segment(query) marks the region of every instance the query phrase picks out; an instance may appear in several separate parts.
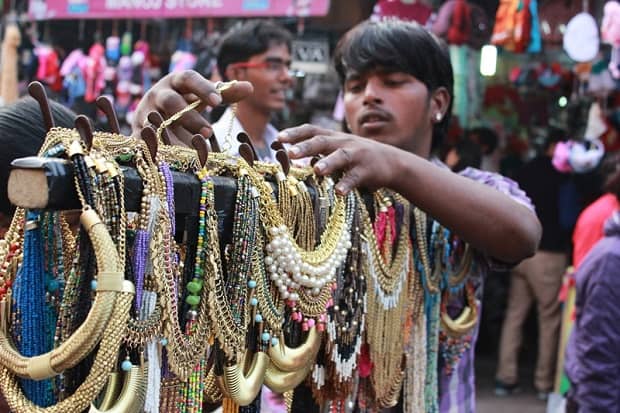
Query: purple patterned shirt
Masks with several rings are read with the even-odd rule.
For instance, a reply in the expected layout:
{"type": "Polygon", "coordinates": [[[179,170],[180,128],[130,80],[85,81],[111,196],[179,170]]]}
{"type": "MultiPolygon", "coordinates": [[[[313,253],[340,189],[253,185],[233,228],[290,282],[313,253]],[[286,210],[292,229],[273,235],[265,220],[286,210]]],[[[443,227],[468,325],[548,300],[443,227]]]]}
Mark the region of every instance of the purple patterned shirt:
{"type": "MultiPolygon", "coordinates": [[[[472,337],[471,345],[462,356],[450,375],[446,374],[439,362],[439,409],[441,413],[472,413],[476,411],[475,398],[475,371],[474,367],[475,357],[475,345],[478,334],[477,326],[472,337]]],[[[534,207],[524,191],[520,189],[516,182],[499,174],[480,170],[473,168],[467,168],[459,173],[459,174],[496,189],[509,196],[517,202],[534,211],[534,207]]],[[[477,284],[476,293],[477,302],[481,303],[483,288],[483,279],[489,268],[509,268],[506,264],[478,254],[476,255],[477,265],[473,265],[475,272],[468,276],[475,279],[477,284]]]]}

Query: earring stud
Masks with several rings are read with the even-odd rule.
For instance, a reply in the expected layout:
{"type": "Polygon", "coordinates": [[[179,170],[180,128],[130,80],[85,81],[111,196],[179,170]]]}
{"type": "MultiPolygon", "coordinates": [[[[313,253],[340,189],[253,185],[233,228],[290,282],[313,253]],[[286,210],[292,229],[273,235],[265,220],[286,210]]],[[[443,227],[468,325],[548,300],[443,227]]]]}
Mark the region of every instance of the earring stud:
{"type": "Polygon", "coordinates": [[[437,122],[440,122],[442,119],[442,114],[438,112],[437,114],[436,112],[435,118],[437,122]]]}

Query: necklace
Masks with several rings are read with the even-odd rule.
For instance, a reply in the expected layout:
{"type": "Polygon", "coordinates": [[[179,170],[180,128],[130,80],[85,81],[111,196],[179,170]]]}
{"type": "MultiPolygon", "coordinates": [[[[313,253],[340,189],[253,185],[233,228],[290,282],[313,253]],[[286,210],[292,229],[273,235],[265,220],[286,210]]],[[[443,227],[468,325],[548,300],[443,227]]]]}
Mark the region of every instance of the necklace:
{"type": "Polygon", "coordinates": [[[410,229],[410,210],[409,203],[400,197],[380,195],[378,215],[374,227],[361,198],[359,202],[363,217],[363,231],[365,238],[364,250],[367,256],[366,271],[368,275],[368,289],[374,293],[368,295],[367,308],[366,340],[369,346],[370,359],[374,365],[370,379],[376,399],[370,403],[380,408],[392,407],[397,403],[404,376],[402,364],[407,337],[402,337],[409,312],[413,309],[418,287],[414,270],[411,240],[409,239],[410,229]],[[402,209],[402,221],[396,252],[392,254],[392,229],[396,224],[396,201],[402,209]]]}

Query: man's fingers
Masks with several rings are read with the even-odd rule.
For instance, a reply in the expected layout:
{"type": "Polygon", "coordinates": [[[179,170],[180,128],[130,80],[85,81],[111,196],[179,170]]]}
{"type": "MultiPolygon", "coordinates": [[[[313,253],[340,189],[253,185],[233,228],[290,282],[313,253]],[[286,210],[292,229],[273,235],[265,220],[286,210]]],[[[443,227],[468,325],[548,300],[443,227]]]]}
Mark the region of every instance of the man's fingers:
{"type": "Polygon", "coordinates": [[[351,167],[352,159],[349,149],[339,148],[329,155],[321,159],[314,164],[314,169],[317,174],[322,175],[331,175],[339,171],[348,169],[351,167]]]}
{"type": "Polygon", "coordinates": [[[364,174],[363,166],[358,166],[346,172],[336,184],[335,188],[337,193],[341,195],[346,195],[352,190],[362,185],[363,181],[363,172],[364,174]]]}
{"type": "Polygon", "coordinates": [[[253,93],[253,86],[250,82],[244,81],[238,81],[229,88],[221,92],[221,95],[224,102],[229,103],[234,103],[239,101],[245,98],[253,93]]]}
{"type": "Polygon", "coordinates": [[[222,100],[220,94],[216,91],[214,83],[205,78],[197,72],[192,70],[185,70],[171,75],[170,82],[172,89],[181,95],[190,94],[195,94],[201,100],[212,106],[216,106],[220,104],[222,100]]]}
{"type": "Polygon", "coordinates": [[[173,126],[169,128],[171,133],[169,133],[170,141],[171,145],[184,146],[192,148],[191,140],[192,140],[194,134],[190,132],[181,126],[173,126]]]}
{"type": "Polygon", "coordinates": [[[300,126],[286,129],[282,131],[278,134],[278,140],[282,142],[287,143],[294,144],[313,137],[317,135],[326,134],[327,132],[320,128],[310,124],[305,124],[300,126]]]}
{"type": "Polygon", "coordinates": [[[316,156],[317,155],[328,155],[337,149],[339,144],[337,137],[322,135],[317,135],[296,144],[288,149],[289,156],[294,159],[316,156]]]}
{"type": "Polygon", "coordinates": [[[188,70],[173,74],[170,81],[172,88],[182,95],[189,94],[194,94],[202,101],[211,106],[216,106],[222,103],[222,101],[229,103],[234,103],[250,95],[253,91],[253,87],[250,82],[239,81],[220,93],[216,90],[215,83],[211,82],[195,71],[191,70],[188,70]]]}
{"type": "MultiPolygon", "coordinates": [[[[155,105],[163,111],[166,118],[169,118],[180,111],[187,107],[187,103],[184,98],[173,90],[167,90],[157,94],[155,98],[156,100],[155,105]]],[[[191,133],[199,133],[206,128],[210,128],[210,124],[197,111],[193,110],[186,113],[174,123],[182,126],[191,133]]]]}

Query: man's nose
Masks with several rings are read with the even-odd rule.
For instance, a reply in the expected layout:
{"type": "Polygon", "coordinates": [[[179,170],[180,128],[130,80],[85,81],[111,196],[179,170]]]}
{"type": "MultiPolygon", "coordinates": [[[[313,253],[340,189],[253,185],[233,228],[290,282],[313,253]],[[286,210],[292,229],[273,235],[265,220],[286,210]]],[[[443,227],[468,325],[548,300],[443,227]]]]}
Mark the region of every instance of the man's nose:
{"type": "Polygon", "coordinates": [[[293,81],[293,73],[288,67],[284,66],[282,70],[279,71],[278,77],[278,81],[285,83],[289,85],[292,85],[293,81]]]}
{"type": "Polygon", "coordinates": [[[366,83],[364,90],[364,104],[374,104],[382,102],[382,88],[378,80],[371,78],[366,83]]]}

